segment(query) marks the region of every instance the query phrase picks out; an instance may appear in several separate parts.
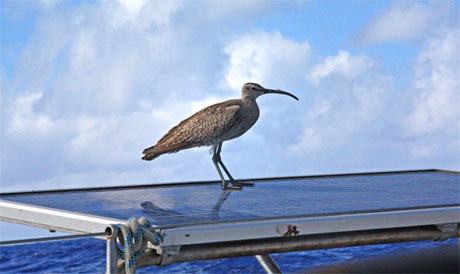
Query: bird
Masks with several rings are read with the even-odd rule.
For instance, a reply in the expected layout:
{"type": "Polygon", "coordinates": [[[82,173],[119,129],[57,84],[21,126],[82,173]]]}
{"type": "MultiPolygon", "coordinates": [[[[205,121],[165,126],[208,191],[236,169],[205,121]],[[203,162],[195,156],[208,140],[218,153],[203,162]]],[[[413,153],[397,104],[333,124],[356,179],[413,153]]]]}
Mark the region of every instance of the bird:
{"type": "Polygon", "coordinates": [[[221,187],[223,190],[232,189],[240,190],[245,186],[253,186],[253,184],[236,181],[232,176],[224,164],[220,156],[223,142],[229,140],[239,137],[250,129],[255,124],[259,117],[260,112],[256,100],[260,96],[266,94],[280,94],[289,96],[297,100],[299,100],[296,96],[288,92],[277,89],[267,89],[256,83],[249,82],[243,85],[241,99],[234,99],[211,105],[199,111],[172,128],[154,145],[143,150],[143,155],[142,160],[150,161],[166,153],[173,153],[190,148],[204,146],[211,146],[212,160],[222,182],[221,187]],[[220,167],[222,168],[230,181],[225,180],[220,167]]]}

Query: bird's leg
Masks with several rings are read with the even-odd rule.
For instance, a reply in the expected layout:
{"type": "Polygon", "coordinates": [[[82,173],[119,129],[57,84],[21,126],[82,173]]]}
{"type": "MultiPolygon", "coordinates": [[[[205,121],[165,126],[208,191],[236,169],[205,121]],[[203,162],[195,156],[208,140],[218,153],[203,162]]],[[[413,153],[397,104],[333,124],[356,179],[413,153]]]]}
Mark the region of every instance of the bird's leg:
{"type": "Polygon", "coordinates": [[[221,159],[220,154],[222,146],[222,143],[219,143],[216,149],[216,159],[217,161],[221,166],[224,170],[224,171],[227,175],[232,183],[233,185],[235,182],[235,181],[233,177],[231,175],[228,170],[223,163],[221,159]]]}
{"type": "Polygon", "coordinates": [[[212,159],[215,166],[221,179],[222,183],[222,189],[226,189],[228,183],[226,182],[220,169],[218,163],[218,159],[221,157],[216,153],[217,151],[217,146],[219,145],[213,145],[212,150],[213,150],[213,154],[212,159]]]}
{"type": "Polygon", "coordinates": [[[221,166],[229,178],[233,186],[241,188],[243,186],[254,186],[254,184],[250,183],[245,183],[236,181],[232,176],[226,167],[221,159],[220,154],[222,146],[222,143],[219,143],[216,150],[216,159],[217,161],[221,166]]]}
{"type": "MultiPolygon", "coordinates": [[[[229,187],[228,182],[226,182],[221,171],[219,167],[219,163],[221,162],[220,157],[220,150],[219,148],[221,144],[217,144],[219,145],[213,146],[213,155],[212,159],[215,166],[217,170],[222,181],[222,189],[225,190],[229,189],[240,190],[242,189],[242,186],[234,185],[234,181],[232,177],[230,180],[232,183],[231,187],[230,185],[229,187]]],[[[229,174],[227,169],[225,173],[229,174]]]]}

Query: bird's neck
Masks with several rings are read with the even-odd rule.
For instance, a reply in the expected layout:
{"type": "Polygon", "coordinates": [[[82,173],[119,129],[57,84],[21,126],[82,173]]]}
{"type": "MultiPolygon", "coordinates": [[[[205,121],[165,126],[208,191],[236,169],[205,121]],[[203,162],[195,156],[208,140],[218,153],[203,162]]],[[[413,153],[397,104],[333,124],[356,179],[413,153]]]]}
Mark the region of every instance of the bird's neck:
{"type": "Polygon", "coordinates": [[[256,104],[257,106],[256,102],[256,98],[252,96],[248,95],[243,95],[242,100],[244,103],[249,104],[256,104]]]}
{"type": "Polygon", "coordinates": [[[243,106],[243,108],[250,110],[249,112],[253,114],[254,114],[254,122],[256,121],[259,115],[259,108],[256,102],[256,98],[247,96],[242,98],[243,106]]]}

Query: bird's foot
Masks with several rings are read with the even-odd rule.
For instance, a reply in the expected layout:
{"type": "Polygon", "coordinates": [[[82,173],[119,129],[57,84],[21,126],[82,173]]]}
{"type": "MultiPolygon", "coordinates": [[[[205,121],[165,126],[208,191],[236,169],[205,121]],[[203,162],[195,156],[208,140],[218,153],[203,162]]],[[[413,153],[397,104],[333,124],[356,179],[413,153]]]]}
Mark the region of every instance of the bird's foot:
{"type": "Polygon", "coordinates": [[[246,186],[249,187],[254,187],[254,183],[243,182],[239,181],[233,181],[231,182],[233,186],[242,187],[246,186]]]}
{"type": "Polygon", "coordinates": [[[244,188],[241,186],[230,185],[226,184],[228,185],[222,185],[222,190],[241,190],[244,188]]]}
{"type": "Polygon", "coordinates": [[[230,181],[223,182],[222,186],[222,190],[242,190],[244,186],[250,187],[254,187],[254,183],[243,182],[230,179],[230,181]]]}

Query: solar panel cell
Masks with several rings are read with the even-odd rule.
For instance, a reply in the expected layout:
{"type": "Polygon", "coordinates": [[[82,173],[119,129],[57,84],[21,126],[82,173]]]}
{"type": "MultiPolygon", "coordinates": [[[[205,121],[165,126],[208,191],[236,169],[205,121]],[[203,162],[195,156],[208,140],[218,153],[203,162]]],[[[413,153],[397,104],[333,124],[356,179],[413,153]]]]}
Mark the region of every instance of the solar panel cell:
{"type": "Polygon", "coordinates": [[[242,191],[221,191],[217,184],[198,184],[171,186],[138,186],[130,189],[104,188],[97,190],[22,194],[18,195],[9,194],[0,196],[2,199],[12,201],[111,218],[126,220],[130,217],[148,217],[152,223],[161,227],[271,218],[306,216],[319,216],[358,212],[388,211],[398,209],[440,207],[460,204],[460,177],[458,173],[434,171],[414,172],[341,176],[303,177],[293,179],[281,178],[268,181],[254,181],[256,185],[252,188],[246,188],[242,191]]]}

